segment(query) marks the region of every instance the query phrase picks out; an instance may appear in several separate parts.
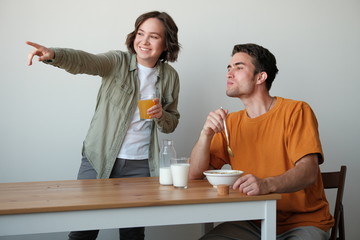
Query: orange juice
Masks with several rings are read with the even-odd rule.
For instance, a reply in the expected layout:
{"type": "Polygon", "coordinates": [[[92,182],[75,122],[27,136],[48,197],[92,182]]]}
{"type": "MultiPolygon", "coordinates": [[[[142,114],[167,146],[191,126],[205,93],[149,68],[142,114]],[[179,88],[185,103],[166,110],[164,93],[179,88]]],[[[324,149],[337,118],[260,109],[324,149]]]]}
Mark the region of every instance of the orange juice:
{"type": "Polygon", "coordinates": [[[138,106],[140,114],[140,119],[150,119],[150,117],[147,113],[147,110],[153,106],[155,105],[155,104],[152,99],[147,99],[145,100],[138,100],[138,106]]]}

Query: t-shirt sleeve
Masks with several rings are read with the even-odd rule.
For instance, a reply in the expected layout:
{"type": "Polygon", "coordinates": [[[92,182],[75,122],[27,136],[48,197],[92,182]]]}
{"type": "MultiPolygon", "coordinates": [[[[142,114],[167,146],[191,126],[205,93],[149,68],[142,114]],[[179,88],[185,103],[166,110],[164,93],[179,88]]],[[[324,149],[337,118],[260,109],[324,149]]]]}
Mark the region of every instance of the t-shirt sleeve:
{"type": "Polygon", "coordinates": [[[319,154],[319,164],[323,163],[324,160],[322,148],[318,130],[318,123],[315,115],[311,108],[307,103],[303,103],[298,111],[294,113],[294,114],[291,120],[291,126],[288,133],[288,151],[291,161],[294,163],[306,155],[311,154],[319,154]]]}

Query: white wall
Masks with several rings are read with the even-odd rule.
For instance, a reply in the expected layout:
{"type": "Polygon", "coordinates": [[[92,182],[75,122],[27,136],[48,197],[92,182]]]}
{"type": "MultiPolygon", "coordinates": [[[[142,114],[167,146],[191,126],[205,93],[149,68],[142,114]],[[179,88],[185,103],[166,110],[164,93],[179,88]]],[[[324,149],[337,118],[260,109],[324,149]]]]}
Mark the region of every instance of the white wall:
{"type": "MultiPolygon", "coordinates": [[[[280,71],[274,83],[271,94],[279,96],[307,101],[313,108],[317,115],[320,127],[320,132],[326,159],[321,168],[325,170],[335,170],[345,163],[348,167],[345,197],[346,232],[348,239],[357,239],[360,210],[358,204],[360,195],[359,186],[360,156],[358,120],[360,116],[358,91],[360,86],[359,68],[360,44],[360,2],[356,0],[344,0],[260,1],[230,0],[226,1],[208,0],[189,1],[149,0],[127,1],[105,0],[54,1],[44,0],[21,1],[17,0],[0,0],[0,113],[0,182],[33,181],[75,179],[79,165],[82,142],[86,133],[94,110],[97,91],[100,83],[100,78],[80,75],[74,76],[56,68],[36,62],[31,68],[27,66],[27,55],[31,48],[23,43],[28,40],[55,47],[70,47],[97,53],[113,49],[125,49],[124,43],[126,36],[132,29],[137,16],[151,9],[165,11],[172,15],[179,28],[179,37],[183,48],[178,62],[173,64],[181,76],[180,123],[176,131],[168,137],[174,139],[178,153],[188,156],[209,111],[222,106],[233,111],[243,108],[239,100],[227,98],[225,94],[225,74],[232,47],[236,43],[254,42],[269,48],[277,58],[280,71]]],[[[187,239],[194,239],[200,235],[200,226],[193,225],[156,228],[147,228],[147,239],[170,239],[167,234],[173,239],[184,239],[183,232],[188,234],[187,239]]],[[[0,237],[1,240],[20,239],[65,239],[66,233],[29,236],[0,237]]],[[[100,239],[117,239],[115,230],[102,231],[100,239]]]]}

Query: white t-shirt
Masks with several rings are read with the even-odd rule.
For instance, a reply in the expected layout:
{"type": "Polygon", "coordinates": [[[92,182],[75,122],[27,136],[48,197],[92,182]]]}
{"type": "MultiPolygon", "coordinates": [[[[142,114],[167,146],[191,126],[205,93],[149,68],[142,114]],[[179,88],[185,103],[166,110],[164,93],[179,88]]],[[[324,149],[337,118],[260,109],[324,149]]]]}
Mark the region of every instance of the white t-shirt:
{"type": "MultiPolygon", "coordinates": [[[[153,122],[151,119],[147,120],[140,120],[139,108],[136,108],[133,118],[122,145],[118,155],[118,158],[137,160],[148,159],[149,149],[151,130],[153,122]]],[[[141,96],[148,95],[155,95],[155,84],[157,80],[157,69],[145,67],[137,63],[138,71],[138,75],[140,90],[139,88],[141,96]]]]}

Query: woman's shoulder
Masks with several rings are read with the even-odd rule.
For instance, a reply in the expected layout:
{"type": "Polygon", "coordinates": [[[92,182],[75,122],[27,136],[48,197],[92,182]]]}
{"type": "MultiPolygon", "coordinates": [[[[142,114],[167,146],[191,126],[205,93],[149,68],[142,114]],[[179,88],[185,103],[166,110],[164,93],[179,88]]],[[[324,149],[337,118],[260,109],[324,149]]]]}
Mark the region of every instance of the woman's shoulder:
{"type": "Polygon", "coordinates": [[[110,50],[107,52],[103,53],[103,54],[119,58],[124,58],[131,59],[134,54],[131,54],[130,52],[118,50],[110,50]]]}
{"type": "Polygon", "coordinates": [[[169,76],[172,78],[179,78],[177,70],[172,66],[169,63],[165,62],[160,62],[159,66],[159,70],[160,76],[163,75],[164,77],[169,76]]]}

